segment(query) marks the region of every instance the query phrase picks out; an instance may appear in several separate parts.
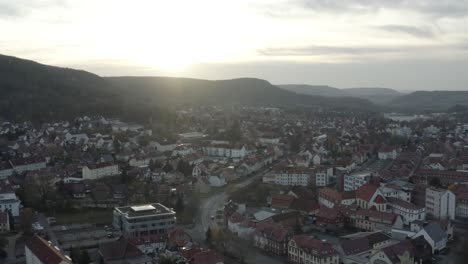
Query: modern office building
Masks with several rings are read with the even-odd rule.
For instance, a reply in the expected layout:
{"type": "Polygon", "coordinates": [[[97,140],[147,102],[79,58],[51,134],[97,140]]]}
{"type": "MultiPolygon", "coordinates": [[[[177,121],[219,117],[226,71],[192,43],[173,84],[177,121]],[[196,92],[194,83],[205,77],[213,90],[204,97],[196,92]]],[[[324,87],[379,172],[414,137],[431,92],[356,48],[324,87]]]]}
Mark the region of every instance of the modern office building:
{"type": "Polygon", "coordinates": [[[176,222],[176,214],[173,210],[158,203],[153,204],[137,205],[132,206],[116,207],[113,213],[113,224],[114,228],[121,230],[123,235],[126,237],[137,237],[158,234],[164,234],[175,226],[176,222]]]}

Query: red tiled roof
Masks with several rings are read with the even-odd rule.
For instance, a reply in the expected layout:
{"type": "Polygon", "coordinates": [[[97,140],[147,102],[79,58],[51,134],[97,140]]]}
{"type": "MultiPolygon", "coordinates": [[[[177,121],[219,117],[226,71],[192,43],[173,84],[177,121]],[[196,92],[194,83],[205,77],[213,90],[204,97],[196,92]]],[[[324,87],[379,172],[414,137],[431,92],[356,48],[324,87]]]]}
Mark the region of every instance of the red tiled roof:
{"type": "Polygon", "coordinates": [[[221,257],[212,250],[207,250],[196,253],[191,259],[191,263],[194,264],[215,264],[223,262],[223,261],[222,257],[221,257]]]}
{"type": "Polygon", "coordinates": [[[316,218],[322,218],[332,220],[336,220],[340,218],[341,214],[341,212],[336,208],[320,207],[316,216],[318,217],[316,218]]]}
{"type": "Polygon", "coordinates": [[[27,248],[43,263],[51,264],[68,263],[72,264],[72,261],[66,258],[64,254],[46,241],[42,238],[36,235],[34,235],[26,244],[27,248]]]}
{"type": "Polygon", "coordinates": [[[385,198],[383,196],[379,195],[378,194],[374,201],[375,203],[380,204],[385,204],[386,202],[385,198]]]}
{"type": "Polygon", "coordinates": [[[377,187],[371,184],[368,183],[363,185],[356,190],[356,197],[357,199],[366,200],[364,201],[370,202],[371,199],[374,194],[378,189],[377,187]]]}
{"type": "Polygon", "coordinates": [[[391,262],[392,263],[400,263],[400,259],[399,256],[402,256],[405,252],[409,253],[412,258],[415,254],[415,250],[411,242],[411,240],[405,240],[398,243],[389,246],[382,249],[382,250],[391,262]]]}
{"type": "Polygon", "coordinates": [[[297,235],[292,237],[298,248],[300,248],[310,254],[321,257],[331,256],[336,255],[338,254],[331,244],[324,241],[319,240],[307,235],[297,235]]]}
{"type": "Polygon", "coordinates": [[[138,257],[144,255],[136,246],[128,242],[124,237],[120,237],[117,241],[107,243],[99,245],[99,252],[105,261],[110,260],[117,260],[121,259],[138,257]]]}
{"type": "Polygon", "coordinates": [[[258,224],[256,228],[255,234],[262,235],[263,235],[274,241],[284,241],[288,236],[288,235],[292,233],[291,229],[287,228],[284,227],[279,224],[277,224],[270,222],[263,222],[259,224],[258,224]]]}
{"type": "Polygon", "coordinates": [[[294,197],[289,195],[284,195],[279,194],[275,195],[272,195],[272,203],[271,201],[272,207],[289,208],[289,207],[295,198],[294,197]]]}

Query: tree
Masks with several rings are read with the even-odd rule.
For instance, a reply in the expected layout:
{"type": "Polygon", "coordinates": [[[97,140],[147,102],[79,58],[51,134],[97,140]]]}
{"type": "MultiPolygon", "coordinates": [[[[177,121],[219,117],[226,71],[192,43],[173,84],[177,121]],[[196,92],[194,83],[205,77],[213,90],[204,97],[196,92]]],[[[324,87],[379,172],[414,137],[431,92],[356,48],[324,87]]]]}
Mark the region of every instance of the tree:
{"type": "Polygon", "coordinates": [[[47,206],[46,205],[48,196],[54,191],[55,177],[52,173],[39,173],[31,177],[26,177],[25,184],[25,193],[26,199],[30,206],[39,207],[46,210],[47,206]]]}
{"type": "Polygon", "coordinates": [[[178,162],[177,169],[178,171],[184,174],[185,177],[190,176],[192,175],[192,171],[193,169],[191,165],[187,162],[182,159],[178,162]]]}
{"type": "Polygon", "coordinates": [[[174,168],[173,167],[170,162],[166,162],[166,163],[163,168],[163,170],[167,173],[173,171],[174,168]]]}
{"type": "Polygon", "coordinates": [[[294,232],[295,234],[299,234],[303,233],[301,225],[299,221],[300,220],[296,220],[296,222],[294,226],[294,232]]]}
{"type": "Polygon", "coordinates": [[[33,210],[30,208],[24,208],[21,214],[20,219],[20,224],[21,228],[26,235],[32,234],[31,233],[31,227],[33,220],[33,210]]]}
{"type": "Polygon", "coordinates": [[[435,187],[441,188],[442,186],[440,179],[436,177],[434,177],[429,180],[429,185],[435,187]]]}
{"type": "Polygon", "coordinates": [[[185,208],[184,202],[181,196],[178,196],[175,207],[176,212],[180,213],[184,211],[184,206],[185,208]]]}
{"type": "Polygon", "coordinates": [[[0,248],[2,248],[2,249],[8,245],[8,241],[4,236],[0,236],[0,248]]]}
{"type": "Polygon", "coordinates": [[[211,228],[207,228],[209,229],[207,230],[205,236],[206,236],[206,240],[210,245],[212,241],[212,233],[211,228]]]}
{"type": "Polygon", "coordinates": [[[7,210],[8,215],[9,219],[9,227],[10,231],[13,231],[14,229],[15,224],[13,215],[12,214],[11,210],[7,210]]]}
{"type": "Polygon", "coordinates": [[[130,177],[129,179],[127,167],[125,167],[122,169],[121,178],[121,182],[122,184],[126,184],[130,182],[130,177]]]}
{"type": "Polygon", "coordinates": [[[90,257],[87,251],[88,250],[81,250],[79,257],[78,264],[89,264],[91,261],[90,257]]]}

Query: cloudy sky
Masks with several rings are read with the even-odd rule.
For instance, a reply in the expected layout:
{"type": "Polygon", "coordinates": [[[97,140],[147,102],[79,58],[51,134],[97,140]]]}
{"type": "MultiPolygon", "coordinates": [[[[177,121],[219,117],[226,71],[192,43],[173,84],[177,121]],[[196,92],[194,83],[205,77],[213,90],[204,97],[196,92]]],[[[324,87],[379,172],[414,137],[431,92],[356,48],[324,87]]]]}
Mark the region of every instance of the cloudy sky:
{"type": "Polygon", "coordinates": [[[389,87],[401,90],[468,90],[468,0],[235,0],[163,0],[0,0],[0,53],[39,61],[43,63],[83,69],[102,75],[164,75],[216,79],[243,77],[255,77],[267,79],[273,83],[292,83],[325,84],[338,87],[389,87]]]}

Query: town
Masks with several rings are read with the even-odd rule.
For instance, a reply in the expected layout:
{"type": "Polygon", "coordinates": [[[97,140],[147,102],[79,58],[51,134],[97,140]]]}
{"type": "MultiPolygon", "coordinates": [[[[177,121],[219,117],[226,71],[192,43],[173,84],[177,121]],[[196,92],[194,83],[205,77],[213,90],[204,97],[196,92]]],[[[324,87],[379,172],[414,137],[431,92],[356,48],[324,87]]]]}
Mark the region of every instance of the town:
{"type": "Polygon", "coordinates": [[[241,106],[205,107],[176,109],[172,126],[162,125],[151,119],[142,124],[106,116],[83,116],[72,119],[38,124],[28,122],[16,123],[5,120],[0,126],[0,217],[1,243],[0,262],[36,264],[75,263],[127,263],[131,264],[168,263],[216,264],[223,263],[309,263],[314,264],[363,263],[455,263],[457,256],[465,256],[468,212],[468,117],[453,112],[421,115],[386,114],[370,112],[345,112],[314,109],[241,106]]]}

